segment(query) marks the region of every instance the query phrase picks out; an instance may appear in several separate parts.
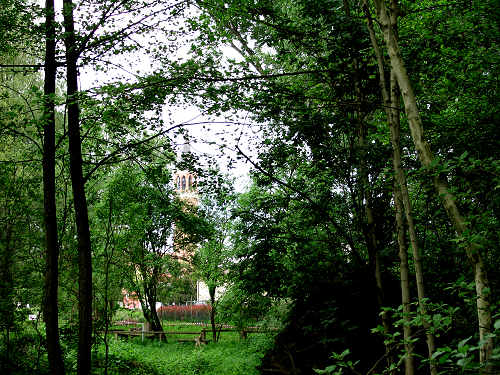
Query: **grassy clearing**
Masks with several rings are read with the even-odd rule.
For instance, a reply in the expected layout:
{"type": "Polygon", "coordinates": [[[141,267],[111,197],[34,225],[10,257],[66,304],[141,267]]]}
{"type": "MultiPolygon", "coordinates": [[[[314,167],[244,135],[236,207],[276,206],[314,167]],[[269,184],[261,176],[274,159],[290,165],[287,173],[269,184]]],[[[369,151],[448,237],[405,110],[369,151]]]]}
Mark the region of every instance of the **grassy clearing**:
{"type": "MultiPolygon", "coordinates": [[[[238,332],[222,332],[218,343],[211,343],[196,348],[193,342],[178,343],[175,339],[195,337],[197,335],[167,335],[168,343],[147,339],[142,342],[140,337],[115,340],[113,336],[109,336],[110,351],[109,356],[108,374],[157,375],[163,374],[168,375],[258,375],[256,368],[260,363],[263,353],[273,342],[273,336],[265,334],[250,334],[247,340],[240,339],[238,332]]],[[[15,364],[7,373],[15,375],[24,375],[28,374],[49,375],[46,351],[44,344],[43,336],[38,335],[31,326],[20,332],[11,333],[11,360],[15,364]]],[[[62,340],[66,370],[68,374],[75,374],[77,363],[77,331],[68,329],[63,331],[62,340]]],[[[93,375],[104,374],[104,358],[105,348],[101,339],[97,339],[99,344],[93,350],[93,375]]],[[[163,328],[167,331],[200,331],[203,327],[170,322],[163,328]]],[[[211,332],[207,332],[207,338],[211,340],[211,332]]]]}
{"type": "MultiPolygon", "coordinates": [[[[272,336],[261,334],[254,334],[246,340],[240,340],[237,333],[222,333],[220,342],[210,344],[200,347],[195,347],[193,343],[177,343],[173,337],[168,343],[148,340],[141,342],[140,338],[129,340],[110,340],[108,374],[131,374],[135,375],[146,374],[158,375],[162,374],[175,375],[240,375],[258,375],[257,367],[264,351],[272,342],[272,336]]],[[[104,374],[104,345],[100,345],[96,362],[96,374],[104,374]]]]}

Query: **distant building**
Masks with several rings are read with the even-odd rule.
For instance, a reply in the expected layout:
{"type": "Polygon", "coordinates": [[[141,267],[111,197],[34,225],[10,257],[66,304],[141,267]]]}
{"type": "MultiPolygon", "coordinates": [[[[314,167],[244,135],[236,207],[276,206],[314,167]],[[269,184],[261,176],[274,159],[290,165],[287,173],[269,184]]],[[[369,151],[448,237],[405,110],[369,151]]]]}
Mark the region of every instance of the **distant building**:
{"type": "MultiPolygon", "coordinates": [[[[197,187],[196,174],[187,170],[177,170],[173,176],[173,180],[175,191],[179,196],[181,200],[196,208],[199,204],[199,197],[197,187]]],[[[189,263],[196,250],[194,245],[186,244],[183,240],[185,237],[180,230],[174,229],[174,250],[180,259],[189,263]]],[[[191,148],[189,144],[185,144],[180,157],[182,158],[184,154],[192,152],[191,148]]]]}
{"type": "MultiPolygon", "coordinates": [[[[196,174],[190,171],[184,170],[180,170],[174,173],[173,177],[175,189],[180,198],[195,207],[199,205],[199,196],[196,181],[196,174]]],[[[196,280],[196,303],[207,302],[210,300],[208,288],[206,284],[200,280],[196,280]]],[[[176,246],[174,242],[174,246],[176,249],[176,253],[178,253],[182,259],[189,260],[197,249],[193,246],[182,244],[176,246]]],[[[192,152],[190,145],[186,144],[183,149],[182,154],[192,152]]],[[[216,288],[216,299],[224,292],[224,288],[216,288]]],[[[182,234],[177,233],[178,237],[174,233],[174,238],[178,238],[177,243],[182,242],[178,240],[182,238],[182,234]]]]}
{"type": "MultiPolygon", "coordinates": [[[[210,301],[210,296],[208,286],[203,281],[199,280],[197,280],[197,302],[200,303],[209,303],[210,301]]],[[[226,286],[218,286],[216,289],[215,295],[215,299],[217,300],[224,294],[226,290],[226,286]]]]}
{"type": "MultiPolygon", "coordinates": [[[[140,301],[137,296],[135,292],[128,292],[127,290],[123,289],[122,290],[122,301],[118,302],[119,306],[120,306],[127,309],[133,310],[138,309],[142,310],[142,307],[140,301]]],[[[156,302],[156,309],[164,305],[160,302],[156,302]]]]}
{"type": "MultiPolygon", "coordinates": [[[[195,207],[199,206],[199,196],[197,188],[196,174],[187,170],[178,170],[173,175],[173,181],[175,192],[179,195],[180,199],[195,207]]],[[[186,262],[186,266],[190,263],[196,249],[195,245],[187,243],[182,240],[186,238],[180,230],[174,229],[174,240],[173,238],[174,253],[181,262],[186,262]]],[[[122,290],[123,302],[119,303],[123,307],[130,309],[141,309],[141,305],[139,300],[134,292],[130,293],[124,289],[122,290]]],[[[202,280],[196,280],[196,301],[190,301],[195,303],[208,302],[210,298],[207,285],[202,280]]],[[[216,288],[216,298],[218,299],[224,292],[226,288],[216,288]]],[[[183,149],[182,154],[192,152],[190,145],[186,144],[183,149]]],[[[188,266],[185,270],[187,273],[188,266]]]]}
{"type": "Polygon", "coordinates": [[[124,289],[122,289],[122,302],[119,303],[120,306],[124,308],[131,309],[142,309],[141,304],[135,292],[130,292],[124,289]]]}

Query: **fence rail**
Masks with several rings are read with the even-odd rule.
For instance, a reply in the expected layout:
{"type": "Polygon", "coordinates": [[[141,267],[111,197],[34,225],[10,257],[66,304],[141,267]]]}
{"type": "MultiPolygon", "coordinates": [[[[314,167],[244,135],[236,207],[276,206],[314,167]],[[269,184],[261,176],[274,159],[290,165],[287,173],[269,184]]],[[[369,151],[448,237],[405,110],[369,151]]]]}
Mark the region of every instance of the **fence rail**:
{"type": "MultiPolygon", "coordinates": [[[[207,333],[213,331],[208,328],[204,328],[199,331],[161,331],[139,330],[125,330],[121,329],[109,330],[107,334],[113,335],[117,339],[120,337],[130,338],[128,337],[142,337],[142,341],[146,338],[160,339],[158,340],[167,342],[167,335],[171,336],[176,335],[190,335],[195,337],[187,339],[177,339],[178,342],[195,342],[196,345],[200,345],[200,343],[207,343],[210,341],[206,339],[207,333]]],[[[246,339],[250,333],[268,333],[278,330],[276,329],[261,329],[254,327],[243,329],[239,329],[234,327],[228,328],[219,327],[216,333],[225,332],[239,332],[241,338],[246,339]]],[[[104,331],[100,332],[104,334],[104,331]]]]}

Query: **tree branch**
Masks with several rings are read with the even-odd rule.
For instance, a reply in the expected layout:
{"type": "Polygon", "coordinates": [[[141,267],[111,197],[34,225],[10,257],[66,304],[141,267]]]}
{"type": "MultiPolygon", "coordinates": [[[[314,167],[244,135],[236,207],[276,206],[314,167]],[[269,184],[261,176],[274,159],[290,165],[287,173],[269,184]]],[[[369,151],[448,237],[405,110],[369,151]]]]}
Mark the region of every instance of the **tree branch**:
{"type": "Polygon", "coordinates": [[[284,186],[296,193],[300,196],[306,200],[317,209],[325,214],[329,218],[331,223],[344,238],[348,243],[353,253],[354,253],[360,262],[361,258],[358,253],[355,245],[353,239],[349,235],[333,218],[330,213],[325,210],[323,206],[316,202],[309,196],[288,183],[279,179],[270,173],[265,170],[260,166],[252,160],[236,145],[237,151],[251,164],[258,170],[265,175],[280,185],[284,186]]]}

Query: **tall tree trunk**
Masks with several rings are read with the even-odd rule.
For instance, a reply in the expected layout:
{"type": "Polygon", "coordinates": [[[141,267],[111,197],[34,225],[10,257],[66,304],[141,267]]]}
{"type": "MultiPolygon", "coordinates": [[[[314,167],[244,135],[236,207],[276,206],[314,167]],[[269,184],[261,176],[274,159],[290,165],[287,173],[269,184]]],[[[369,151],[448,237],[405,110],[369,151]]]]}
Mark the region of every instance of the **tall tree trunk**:
{"type": "Polygon", "coordinates": [[[399,92],[394,73],[391,71],[391,101],[392,121],[390,121],[391,141],[393,148],[394,156],[393,160],[396,179],[398,187],[400,192],[408,227],[414,263],[417,288],[417,293],[419,304],[419,312],[423,317],[422,321],[426,334],[430,372],[433,375],[437,375],[437,367],[435,362],[432,358],[435,351],[435,338],[432,332],[430,324],[426,318],[427,314],[426,298],[424,284],[424,272],[421,257],[421,253],[418,244],[417,236],[413,218],[412,211],[407,184],[406,176],[402,167],[401,162],[400,130],[399,113],[399,92]]]}
{"type": "Polygon", "coordinates": [[[136,291],[140,300],[143,311],[144,317],[151,327],[151,330],[154,331],[162,332],[163,330],[161,323],[156,310],[157,292],[157,288],[159,276],[159,268],[154,265],[151,276],[147,271],[145,267],[141,267],[141,272],[142,276],[144,293],[141,296],[140,290],[136,291]]]}
{"type": "Polygon", "coordinates": [[[209,285],[209,293],[211,306],[210,313],[210,318],[212,330],[213,342],[217,342],[217,337],[215,319],[215,313],[216,315],[215,306],[215,298],[216,286],[214,285],[209,285]]]}
{"type": "MultiPolygon", "coordinates": [[[[399,93],[397,85],[394,79],[394,75],[391,70],[390,89],[390,95],[384,94],[390,97],[387,109],[387,118],[391,136],[391,143],[393,151],[393,167],[395,171],[395,192],[394,196],[396,209],[396,220],[398,228],[398,236],[403,313],[406,324],[403,328],[406,354],[405,361],[405,371],[406,375],[413,375],[415,371],[415,367],[413,353],[414,346],[411,341],[412,335],[412,330],[410,324],[411,319],[410,314],[411,314],[409,278],[408,255],[407,251],[403,216],[405,212],[410,233],[410,239],[413,251],[414,262],[420,264],[416,269],[416,276],[417,280],[423,280],[423,276],[420,259],[420,254],[417,258],[414,254],[419,254],[419,249],[415,246],[417,245],[415,231],[411,213],[406,209],[405,198],[408,199],[408,192],[406,182],[406,177],[402,168],[401,163],[400,130],[399,93]]],[[[424,325],[428,339],[427,342],[433,344],[428,346],[428,355],[430,362],[431,375],[437,375],[436,367],[433,365],[432,358],[434,351],[434,337],[429,329],[429,325],[424,318],[424,325]]],[[[424,297],[422,288],[422,295],[419,290],[418,296],[420,309],[419,312],[426,316],[424,297]]],[[[395,10],[390,20],[396,31],[398,14],[395,10]]],[[[383,79],[380,86],[385,86],[387,92],[387,87],[383,79]]],[[[373,27],[371,27],[372,38],[374,38],[373,27]]],[[[379,64],[383,61],[380,59],[377,60],[379,64]]],[[[383,64],[380,67],[383,74],[383,64]]]]}
{"type": "Polygon", "coordinates": [[[112,199],[111,197],[109,204],[108,222],[106,234],[106,240],[104,252],[105,254],[105,268],[104,311],[105,327],[104,338],[105,350],[104,371],[104,375],[108,375],[109,347],[108,339],[109,327],[111,320],[111,315],[109,311],[108,307],[111,307],[111,303],[109,299],[109,271],[110,267],[113,257],[114,249],[114,245],[109,245],[113,241],[112,208],[112,199]],[[109,247],[112,246],[111,254],[109,254],[109,247]]]}
{"type": "MultiPolygon", "coordinates": [[[[396,35],[392,29],[390,16],[384,0],[373,0],[377,11],[377,18],[381,27],[393,70],[403,97],[405,111],[409,124],[411,135],[421,163],[427,168],[433,168],[434,156],[431,151],[430,146],[425,139],[423,126],[412,85],[408,76],[404,62],[401,55],[396,35]]],[[[473,268],[477,296],[476,301],[480,341],[484,343],[480,349],[480,363],[485,364],[488,360],[493,350],[493,339],[488,337],[491,332],[492,323],[487,273],[481,254],[480,244],[466,239],[465,247],[467,256],[473,268]]],[[[434,175],[433,184],[438,195],[458,236],[466,236],[469,228],[455,202],[455,197],[450,191],[445,177],[441,175],[434,175]]]]}
{"type": "MultiPolygon", "coordinates": [[[[13,228],[7,217],[5,225],[1,228],[0,237],[0,316],[2,320],[2,324],[5,328],[5,349],[4,360],[0,361],[0,371],[3,373],[10,373],[11,369],[15,367],[10,358],[11,349],[10,338],[10,332],[14,325],[14,313],[16,307],[14,301],[13,265],[14,247],[12,244],[13,228]]],[[[2,220],[4,215],[0,215],[2,220]]],[[[7,211],[5,216],[8,216],[7,211]]]]}
{"type": "Polygon", "coordinates": [[[410,340],[412,337],[412,330],[410,324],[411,319],[410,314],[411,314],[409,276],[408,256],[407,252],[403,214],[403,205],[401,192],[396,180],[394,183],[394,199],[396,211],[395,218],[396,216],[397,235],[399,251],[400,265],[400,273],[401,289],[403,312],[403,318],[404,322],[403,329],[403,334],[405,350],[405,375],[413,375],[415,371],[414,366],[414,362],[413,351],[414,347],[410,340]]]}
{"type": "Polygon", "coordinates": [[[72,0],[63,0],[64,32],[64,41],[66,50],[67,78],[68,137],[69,141],[70,173],[72,185],[78,241],[79,261],[79,300],[78,304],[79,314],[79,334],[77,371],[79,375],[90,374],[91,370],[92,324],[92,276],[91,245],[88,212],[82,169],[82,157],[80,131],[80,112],[78,100],[78,77],[77,64],[78,56],[74,26],[73,7],[72,0]]]}
{"type": "Polygon", "coordinates": [[[45,25],[45,68],[43,114],[43,129],[44,133],[43,146],[43,179],[46,264],[44,285],[43,316],[45,324],[48,360],[51,374],[65,374],[64,366],[59,338],[58,313],[58,268],[59,250],[57,220],[55,182],[55,105],[54,101],[56,82],[56,42],[55,19],[54,0],[46,0],[45,9],[46,16],[45,25]]]}
{"type": "MultiPolygon", "coordinates": [[[[415,267],[415,272],[419,305],[419,313],[425,317],[427,314],[423,276],[423,269],[412,212],[407,185],[406,177],[401,164],[400,127],[399,115],[400,99],[400,95],[396,78],[394,71],[391,69],[390,82],[390,90],[385,80],[384,64],[382,54],[377,42],[373,26],[366,1],[364,1],[364,9],[366,14],[371,41],[376,57],[379,73],[379,79],[384,106],[386,111],[391,138],[391,142],[393,150],[393,164],[397,186],[407,219],[415,267]]],[[[430,369],[432,375],[437,375],[437,368],[431,357],[435,351],[435,338],[431,331],[429,322],[423,318],[423,325],[426,332],[426,336],[430,369]]],[[[397,1],[392,0],[393,11],[391,15],[390,20],[394,33],[397,33],[397,1]]]]}

